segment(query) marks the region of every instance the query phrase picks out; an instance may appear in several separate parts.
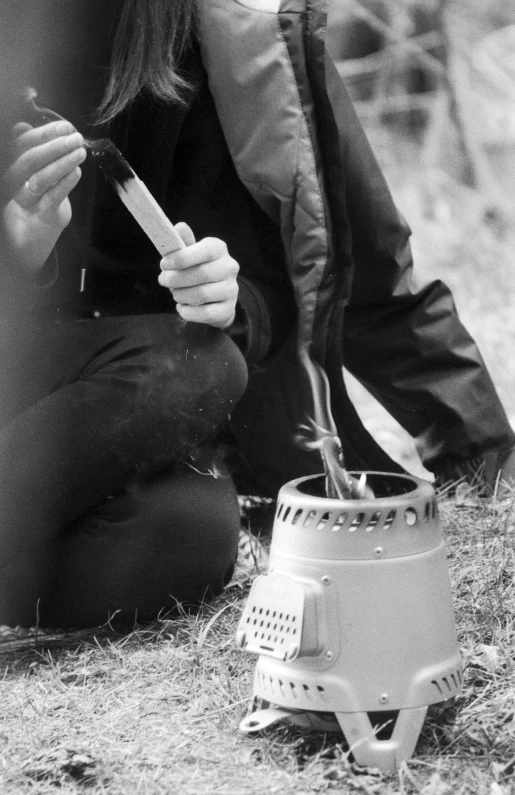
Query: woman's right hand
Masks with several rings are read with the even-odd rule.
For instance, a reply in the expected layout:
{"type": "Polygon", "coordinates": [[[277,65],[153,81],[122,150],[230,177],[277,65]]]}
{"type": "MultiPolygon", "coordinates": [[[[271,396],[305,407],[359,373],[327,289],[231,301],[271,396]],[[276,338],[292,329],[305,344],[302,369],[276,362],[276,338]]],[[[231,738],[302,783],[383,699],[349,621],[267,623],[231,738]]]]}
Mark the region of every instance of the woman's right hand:
{"type": "Polygon", "coordinates": [[[68,197],[71,191],[77,184],[81,175],[80,165],[87,155],[82,135],[67,121],[57,121],[35,128],[26,123],[18,123],[13,129],[13,161],[4,177],[7,195],[11,197],[3,209],[4,230],[14,263],[29,276],[34,275],[42,268],[63,230],[71,220],[71,207],[68,197]]]}

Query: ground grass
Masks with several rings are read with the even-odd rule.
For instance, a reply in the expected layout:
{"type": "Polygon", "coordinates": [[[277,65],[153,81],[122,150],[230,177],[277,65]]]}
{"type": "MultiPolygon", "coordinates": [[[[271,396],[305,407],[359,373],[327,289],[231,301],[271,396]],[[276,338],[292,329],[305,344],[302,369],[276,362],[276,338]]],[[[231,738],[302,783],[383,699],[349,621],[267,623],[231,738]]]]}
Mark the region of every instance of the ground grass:
{"type": "MultiPolygon", "coordinates": [[[[447,541],[459,641],[465,672],[464,689],[457,700],[455,724],[442,719],[427,722],[414,757],[393,776],[354,767],[341,735],[324,735],[281,726],[254,737],[241,734],[237,726],[248,710],[255,659],[236,650],[233,637],[252,577],[243,571],[221,598],[195,615],[164,617],[147,627],[139,627],[122,637],[105,628],[97,633],[31,638],[20,648],[20,633],[5,632],[0,642],[0,793],[7,795],[62,793],[121,794],[248,795],[331,792],[401,795],[515,795],[512,779],[515,765],[515,497],[501,501],[483,499],[463,484],[454,497],[444,492],[440,497],[441,520],[447,541]]],[[[487,355],[506,332],[503,313],[497,312],[490,296],[508,306],[513,297],[508,289],[485,290],[476,290],[484,314],[482,345],[487,355]]],[[[470,285],[470,261],[481,279],[479,254],[474,261],[461,253],[475,249],[470,234],[450,248],[460,267],[455,272],[441,260],[459,285],[463,295],[477,288],[470,285]]],[[[514,362],[508,350],[495,380],[513,408],[514,362]]],[[[252,531],[271,524],[265,513],[256,509],[248,513],[252,531]]],[[[488,232],[481,233],[508,260],[504,244],[488,232]]],[[[444,251],[443,236],[456,227],[440,223],[440,248],[444,251]]],[[[412,450],[401,450],[401,457],[410,465],[412,450]]],[[[490,263],[500,263],[490,251],[490,263]]]]}
{"type": "MultiPolygon", "coordinates": [[[[106,628],[96,633],[32,637],[20,648],[20,633],[5,632],[0,641],[0,793],[7,795],[59,793],[121,794],[248,795],[331,792],[402,795],[515,795],[515,586],[515,497],[501,501],[483,499],[463,483],[455,496],[443,492],[439,500],[443,530],[447,540],[459,642],[464,664],[464,688],[457,701],[455,723],[434,719],[426,724],[414,757],[393,776],[354,767],[342,737],[279,726],[255,737],[241,734],[237,726],[248,710],[255,659],[236,650],[233,638],[253,575],[243,572],[214,604],[206,605],[198,614],[164,618],[121,637],[106,628]]],[[[509,339],[513,351],[514,292],[509,279],[488,289],[488,275],[480,263],[496,268],[499,279],[510,256],[504,240],[482,223],[460,238],[458,226],[443,213],[420,228],[426,239],[439,242],[431,248],[436,266],[451,276],[466,316],[470,297],[469,319],[476,324],[485,356],[498,364],[494,377],[510,414],[514,410],[515,365],[512,355],[499,341],[509,339]]],[[[413,452],[384,417],[373,420],[396,441],[403,463],[416,469],[413,452]]],[[[255,531],[270,524],[270,517],[255,508],[247,518],[255,531]]],[[[365,398],[363,412],[375,416],[365,398]]],[[[462,200],[459,211],[468,216],[462,200]]],[[[415,222],[423,226],[423,214],[415,222]]]]}
{"type": "MultiPolygon", "coordinates": [[[[354,766],[341,735],[304,732],[281,726],[254,737],[241,734],[237,726],[248,710],[255,659],[236,650],[233,636],[253,576],[242,571],[220,599],[195,614],[164,618],[119,637],[107,628],[95,633],[31,637],[20,648],[20,633],[5,632],[0,641],[0,793],[7,795],[60,793],[180,795],[261,795],[265,793],[376,793],[384,795],[515,795],[515,521],[515,497],[501,501],[481,498],[463,483],[455,496],[440,495],[441,521],[447,541],[459,642],[464,664],[464,688],[457,700],[455,723],[442,718],[427,723],[413,758],[393,776],[354,766]]],[[[475,196],[448,182],[437,196],[436,211],[427,214],[421,192],[398,183],[398,199],[402,199],[401,187],[418,200],[406,202],[415,231],[418,266],[452,283],[464,318],[478,339],[510,416],[515,418],[515,360],[515,296],[510,229],[498,234],[480,215],[475,196]]],[[[365,397],[358,398],[376,431],[386,432],[407,468],[417,469],[414,453],[387,418],[376,415],[365,397]]],[[[267,524],[266,515],[254,509],[249,515],[253,531],[267,524]]]]}
{"type": "MultiPolygon", "coordinates": [[[[373,793],[388,795],[515,795],[515,497],[501,501],[483,499],[463,484],[455,496],[445,493],[440,496],[441,521],[447,541],[459,642],[464,664],[464,686],[456,704],[455,723],[441,717],[426,724],[413,758],[393,776],[354,766],[341,735],[308,732],[281,726],[254,737],[241,734],[237,726],[248,710],[255,659],[236,650],[233,636],[253,577],[243,572],[214,604],[206,605],[198,614],[164,618],[121,637],[105,628],[97,633],[31,638],[20,648],[20,633],[5,633],[0,642],[0,793],[7,795],[60,793],[180,795],[261,795],[265,793],[373,793]]],[[[451,191],[462,191],[449,184],[440,196],[437,214],[412,213],[420,265],[452,282],[464,318],[479,341],[511,418],[515,416],[514,309],[515,304],[510,247],[511,231],[498,235],[476,212],[475,198],[465,191],[456,202],[451,191]]],[[[362,409],[393,440],[404,463],[417,469],[412,450],[384,416],[378,419],[364,397],[362,409]]],[[[266,524],[263,515],[253,511],[249,516],[254,531],[266,524]]],[[[412,211],[422,205],[410,202],[412,211]]]]}
{"type": "Polygon", "coordinates": [[[515,792],[511,779],[515,765],[515,684],[514,661],[515,615],[515,497],[501,501],[483,499],[464,485],[454,497],[440,496],[441,519],[447,541],[460,649],[463,656],[465,683],[457,702],[455,723],[436,719],[426,723],[414,757],[393,776],[353,765],[341,735],[316,733],[282,726],[252,737],[240,733],[237,726],[248,710],[255,658],[235,650],[234,634],[253,573],[241,572],[222,597],[195,614],[164,618],[147,627],[139,627],[122,637],[105,628],[97,634],[42,637],[21,649],[18,635],[5,636],[0,648],[0,704],[0,793],[110,793],[258,795],[264,793],[383,793],[387,795],[507,795],[515,792]]]}
{"type": "MultiPolygon", "coordinates": [[[[0,641],[0,792],[4,795],[63,793],[167,795],[262,795],[266,793],[358,793],[388,795],[515,795],[515,495],[502,501],[482,498],[463,483],[454,495],[444,491],[439,497],[442,526],[447,542],[459,644],[464,662],[464,687],[457,701],[454,723],[445,715],[427,722],[413,758],[393,776],[354,766],[341,735],[305,732],[281,726],[256,736],[241,735],[237,726],[248,710],[255,659],[235,649],[234,632],[255,571],[241,572],[222,596],[195,615],[168,616],[120,637],[106,627],[97,632],[22,638],[22,633],[5,631],[0,641]]],[[[500,229],[485,218],[480,198],[424,164],[414,169],[405,140],[396,146],[383,129],[375,143],[397,199],[413,228],[417,267],[421,277],[443,277],[453,287],[463,319],[478,340],[510,418],[515,419],[515,272],[512,261],[515,232],[508,225],[500,229]]],[[[420,468],[412,443],[358,390],[355,394],[369,425],[413,472],[420,468]]],[[[255,510],[249,514],[252,531],[267,525],[267,517],[255,510]]]]}

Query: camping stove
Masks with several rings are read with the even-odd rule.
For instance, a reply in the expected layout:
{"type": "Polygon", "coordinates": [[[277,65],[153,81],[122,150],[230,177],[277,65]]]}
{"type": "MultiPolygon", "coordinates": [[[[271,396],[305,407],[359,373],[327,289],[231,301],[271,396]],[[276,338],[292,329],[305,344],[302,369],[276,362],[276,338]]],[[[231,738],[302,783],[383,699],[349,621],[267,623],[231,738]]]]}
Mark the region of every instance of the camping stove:
{"type": "Polygon", "coordinates": [[[456,640],[450,584],[435,495],[430,483],[411,476],[369,472],[366,478],[376,497],[368,499],[330,499],[325,496],[323,475],[307,477],[289,482],[279,492],[267,576],[258,576],[254,582],[235,637],[240,648],[259,655],[253,685],[254,704],[269,705],[245,717],[240,728],[251,733],[282,719],[310,728],[341,729],[357,763],[391,771],[413,754],[429,705],[451,701],[462,686],[461,662],[456,640]]]}

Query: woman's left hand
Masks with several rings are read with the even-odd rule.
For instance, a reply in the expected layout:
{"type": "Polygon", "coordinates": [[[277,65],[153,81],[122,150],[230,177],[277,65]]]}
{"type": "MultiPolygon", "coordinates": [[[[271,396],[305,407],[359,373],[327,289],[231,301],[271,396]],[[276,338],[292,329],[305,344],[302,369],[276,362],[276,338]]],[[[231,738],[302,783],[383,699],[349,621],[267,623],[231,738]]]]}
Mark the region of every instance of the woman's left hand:
{"type": "Polygon", "coordinates": [[[192,231],[187,224],[180,222],[174,227],[186,244],[186,248],[180,249],[164,257],[160,264],[162,271],[158,278],[159,283],[170,290],[177,304],[177,311],[184,320],[206,324],[219,328],[227,328],[234,320],[238,290],[237,275],[239,271],[239,265],[229,254],[226,244],[221,239],[208,237],[196,242],[192,231]]]}

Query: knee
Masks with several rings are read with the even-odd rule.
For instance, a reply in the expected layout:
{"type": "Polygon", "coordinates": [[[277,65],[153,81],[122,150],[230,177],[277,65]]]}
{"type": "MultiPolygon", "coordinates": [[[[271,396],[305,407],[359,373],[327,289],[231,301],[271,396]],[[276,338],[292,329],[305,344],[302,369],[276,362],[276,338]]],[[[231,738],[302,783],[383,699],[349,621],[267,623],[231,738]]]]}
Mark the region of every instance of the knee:
{"type": "Polygon", "coordinates": [[[57,570],[51,595],[40,608],[41,620],[46,626],[92,626],[102,624],[112,616],[124,623],[152,618],[161,611],[173,609],[178,603],[193,605],[219,594],[231,578],[236,558],[240,521],[236,491],[230,478],[214,478],[187,469],[184,473],[156,477],[133,493],[126,493],[106,502],[89,521],[80,523],[61,539],[56,556],[57,570]]]}
{"type": "Polygon", "coordinates": [[[182,340],[183,365],[186,383],[188,383],[194,394],[208,395],[216,403],[223,402],[229,405],[235,405],[243,394],[247,385],[248,375],[246,363],[239,349],[226,333],[218,329],[189,323],[182,340]]]}
{"type": "Polygon", "coordinates": [[[203,325],[188,323],[173,336],[163,337],[147,349],[145,356],[145,368],[148,374],[148,389],[143,388],[146,401],[154,402],[157,415],[160,404],[168,415],[171,407],[176,407],[178,416],[191,417],[195,416],[215,427],[226,420],[246,390],[248,376],[246,363],[241,352],[225,332],[203,325]]]}

